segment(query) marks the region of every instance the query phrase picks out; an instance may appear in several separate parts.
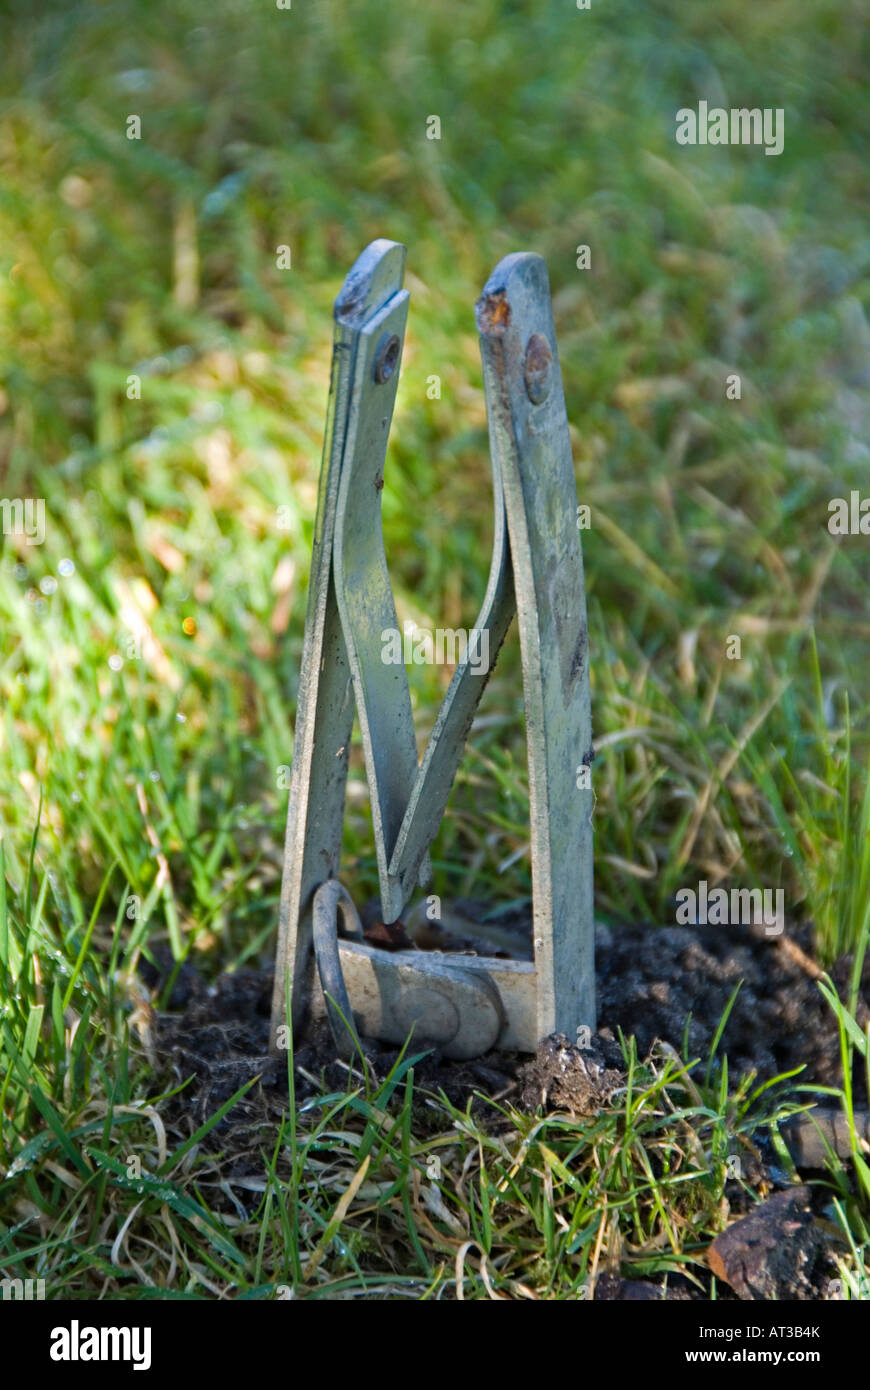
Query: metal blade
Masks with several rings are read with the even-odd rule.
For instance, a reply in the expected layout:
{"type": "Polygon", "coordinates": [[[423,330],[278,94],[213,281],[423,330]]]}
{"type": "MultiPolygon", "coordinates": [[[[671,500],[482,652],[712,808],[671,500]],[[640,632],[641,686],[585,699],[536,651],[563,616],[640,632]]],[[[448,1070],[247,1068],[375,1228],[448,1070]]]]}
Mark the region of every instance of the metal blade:
{"type": "Polygon", "coordinates": [[[339,872],[347,765],[354,709],[351,670],[342,630],[333,581],[333,547],[339,487],[347,438],[349,409],[362,330],[401,289],[406,248],[380,238],[365,249],[350,271],[335,304],[335,329],[330,391],[318,499],[298,699],[285,846],[272,1015],[273,1040],[286,1018],[286,981],[290,977],[294,1030],[302,1024],[308,1004],[313,973],[311,923],[311,900],[318,885],[339,872]]]}
{"type": "Polygon", "coordinates": [[[388,865],[417,773],[416,742],[407,673],[403,662],[391,663],[384,660],[384,634],[398,632],[398,623],[384,549],[381,513],[381,497],[386,449],[397,387],[409,297],[407,291],[397,291],[360,330],[337,506],[334,557],[336,593],[352,673],[369,786],[384,920],[395,921],[403,905],[396,881],[389,878],[388,865]]]}
{"type": "Polygon", "coordinates": [[[582,557],[576,521],[576,486],[545,263],[539,256],[523,253],[508,256],[495,268],[477,305],[492,454],[499,463],[503,480],[522,654],[529,772],[534,943],[537,980],[538,1038],[558,1030],[572,1037],[579,1025],[594,1027],[594,935],[592,881],[592,791],[577,789],[577,768],[592,762],[588,643],[582,557]]]}

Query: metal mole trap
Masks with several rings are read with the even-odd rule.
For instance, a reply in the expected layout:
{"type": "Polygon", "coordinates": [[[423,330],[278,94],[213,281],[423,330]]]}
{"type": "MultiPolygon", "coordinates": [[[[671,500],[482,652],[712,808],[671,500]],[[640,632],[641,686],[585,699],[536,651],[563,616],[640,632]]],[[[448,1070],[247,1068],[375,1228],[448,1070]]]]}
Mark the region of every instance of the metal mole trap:
{"type": "Polygon", "coordinates": [[[494,543],[488,585],[474,634],[462,653],[419,766],[405,665],[384,663],[384,633],[399,629],[383,545],[381,499],[386,448],[398,381],[410,294],[402,288],[405,247],[376,239],[355,262],[336,301],[333,361],[311,570],[289,800],[272,1023],[272,1046],[281,1046],[289,982],[292,1026],[298,1032],[309,1011],[328,1016],[338,1050],[349,1056],[362,1034],[398,1045],[410,1035],[454,1058],[475,1057],[493,1047],[533,1052],[542,1036],[595,1024],[591,813],[594,795],[579,770],[592,761],[586,609],[572,458],[545,262],[536,254],[510,254],[497,265],[476,306],[484,373],[494,494],[494,543]],[[396,921],[416,887],[429,881],[429,854],[488,674],[479,652],[498,653],[515,612],[520,636],[528,749],[534,962],[418,950],[384,951],[365,942],[353,902],[339,880],[345,790],[354,708],[358,713],[371,799],[383,921],[396,921]]]}

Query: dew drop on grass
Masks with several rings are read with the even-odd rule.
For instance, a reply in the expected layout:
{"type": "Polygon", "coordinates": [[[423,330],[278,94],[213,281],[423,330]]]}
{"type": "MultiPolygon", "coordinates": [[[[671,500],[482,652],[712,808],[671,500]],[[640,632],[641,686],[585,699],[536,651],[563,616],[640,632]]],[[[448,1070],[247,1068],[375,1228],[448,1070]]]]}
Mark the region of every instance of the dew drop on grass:
{"type": "Polygon", "coordinates": [[[151,770],[148,774],[149,779],[153,782],[160,782],[160,775],[159,771],[155,770],[151,770]]]}
{"type": "Polygon", "coordinates": [[[120,671],[124,664],[123,659],[119,654],[113,653],[108,660],[108,664],[111,669],[116,672],[120,671]]]}
{"type": "Polygon", "coordinates": [[[58,586],[57,581],[54,577],[49,575],[44,577],[40,580],[39,587],[43,595],[49,596],[56,592],[58,586]]]}
{"type": "Polygon", "coordinates": [[[75,573],[75,564],[70,558],[62,558],[58,565],[58,573],[64,578],[69,577],[75,573]]]}

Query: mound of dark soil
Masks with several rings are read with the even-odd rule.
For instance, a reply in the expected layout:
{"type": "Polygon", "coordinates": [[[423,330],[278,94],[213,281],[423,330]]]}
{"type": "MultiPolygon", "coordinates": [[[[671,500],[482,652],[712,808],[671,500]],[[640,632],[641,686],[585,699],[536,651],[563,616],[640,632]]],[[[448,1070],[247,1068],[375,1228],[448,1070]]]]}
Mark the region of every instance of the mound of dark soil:
{"type": "MultiPolygon", "coordinates": [[[[740,987],[718,1050],[727,1055],[731,1077],[752,1070],[764,1079],[802,1067],[801,1081],[837,1086],[842,1083],[839,1037],[835,1016],[818,988],[809,929],[799,929],[784,937],[766,937],[746,927],[645,927],[598,928],[596,943],[599,1026],[635,1035],[641,1056],[657,1036],[682,1051],[683,1033],[687,1028],[689,1056],[706,1059],[716,1030],[736,986],[740,987]]],[[[862,997],[857,1014],[862,1027],[870,1015],[870,955],[864,965],[862,997]]],[[[829,972],[842,998],[848,993],[850,961],[843,957],[829,972]]],[[[866,1104],[866,1086],[857,1068],[854,1081],[858,1103],[866,1104]]]]}
{"type": "MultiPolygon", "coordinates": [[[[749,1071],[762,1080],[801,1068],[800,1081],[838,1087],[842,1081],[836,1018],[820,993],[808,932],[774,939],[744,929],[624,927],[596,929],[598,1029],[589,1046],[579,1050],[564,1036],[544,1040],[535,1059],[497,1051],[471,1062],[454,1062],[431,1051],[415,1064],[416,1091],[441,1091],[463,1108],[470,1101],[494,1119],[480,1096],[508,1097],[515,1107],[532,1111],[539,1105],[593,1115],[625,1081],[618,1032],[635,1037],[642,1058],[657,1038],[705,1062],[730,999],[739,985],[717,1053],[728,1058],[730,1081],[749,1071]]],[[[170,1103],[167,1118],[188,1133],[201,1124],[250,1079],[260,1079],[209,1133],[205,1147],[223,1152],[231,1182],[261,1177],[262,1154],[273,1147],[275,1124],[287,1107],[287,1058],[268,1054],[272,972],[243,969],[222,975],[210,986],[191,965],[183,966],[169,996],[170,1011],[156,1016],[157,1051],[176,1082],[188,1082],[170,1103]]],[[[762,1260],[754,1287],[719,1285],[718,1297],[823,1298],[831,1260],[813,1246],[784,1274],[762,1260]]],[[[295,1090],[298,1103],[324,1090],[344,1090],[348,1067],[337,1059],[326,1024],[319,1024],[298,1042],[295,1053],[295,1090]]],[[[605,1274],[597,1283],[596,1299],[705,1298],[705,1292],[678,1275],[664,1282],[622,1280],[605,1274]]],[[[760,1196],[788,1183],[759,1152],[757,1173],[743,1176],[760,1196]]],[[[384,1077],[396,1061],[398,1050],[364,1039],[366,1057],[376,1077],[384,1077]]],[[[744,1185],[732,1182],[727,1185],[732,1214],[754,1219],[758,1210],[744,1185]]],[[[756,1253],[796,1246],[787,1230],[759,1242],[747,1226],[746,1248],[756,1253]]],[[[147,984],[162,994],[173,965],[169,958],[141,967],[147,984]]],[[[531,925],[514,921],[497,927],[501,954],[515,932],[521,944],[531,925]]],[[[830,973],[842,997],[849,986],[849,961],[841,960],[830,973]]],[[[858,1015],[863,1026],[869,1016],[870,967],[867,963],[858,1015]]],[[[460,944],[465,950],[485,928],[467,913],[472,925],[460,944]]],[[[857,1104],[866,1105],[866,1089],[857,1069],[854,1081],[857,1104]]],[[[416,1124],[439,1123],[431,1110],[421,1105],[416,1124]]],[[[742,1245],[731,1262],[742,1270],[742,1245]]],[[[367,930],[379,929],[375,909],[367,930]]],[[[772,1226],[776,1199],[769,1199],[772,1226]]]]}
{"type": "MultiPolygon", "coordinates": [[[[682,1052],[686,1038],[690,1057],[707,1058],[716,1031],[736,986],[740,986],[719,1046],[719,1055],[727,1054],[731,1078],[751,1070],[762,1080],[802,1067],[801,1081],[837,1086],[842,1083],[837,1023],[817,984],[808,933],[799,931],[786,938],[769,938],[744,929],[629,926],[597,928],[596,949],[599,1026],[595,1041],[601,1068],[621,1066],[616,1033],[634,1034],[642,1057],[657,1037],[682,1052]]],[[[284,1107],[287,1091],[286,1060],[267,1053],[272,972],[243,969],[223,975],[211,987],[187,964],[172,988],[169,1013],[157,1016],[157,1046],[178,1079],[194,1078],[184,1091],[184,1107],[199,1124],[255,1074],[262,1080],[219,1127],[214,1138],[223,1140],[245,1120],[261,1122],[284,1107]]],[[[416,1083],[423,1089],[444,1090],[450,1100],[461,1104],[476,1090],[492,1096],[508,1092],[515,1103],[533,1104],[535,1076],[528,1077],[528,1058],[496,1051],[474,1062],[454,1063],[432,1051],[416,1067],[416,1083]]],[[[321,1025],[299,1043],[296,1053],[296,1093],[299,1100],[315,1093],[323,1075],[328,1087],[343,1086],[348,1072],[335,1058],[328,1031],[321,1025]]],[[[396,1058],[396,1050],[371,1042],[366,1051],[377,1075],[385,1075],[396,1058]]],[[[160,991],[172,962],[142,965],[147,984],[160,991]]],[[[870,959],[865,967],[859,1021],[870,1017],[870,959]]],[[[848,986],[849,962],[843,958],[830,973],[842,995],[848,986]]],[[[857,1104],[867,1104],[863,1078],[857,1068],[854,1080],[857,1104]]]]}

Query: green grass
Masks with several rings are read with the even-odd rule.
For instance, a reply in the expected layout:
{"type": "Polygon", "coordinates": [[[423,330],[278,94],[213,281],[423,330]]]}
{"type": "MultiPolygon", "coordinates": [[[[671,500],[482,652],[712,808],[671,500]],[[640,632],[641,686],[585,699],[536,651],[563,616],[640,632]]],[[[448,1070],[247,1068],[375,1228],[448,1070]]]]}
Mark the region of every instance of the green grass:
{"type": "MultiPolygon", "coordinates": [[[[7,1119],[0,1162],[6,1175],[0,1191],[11,1218],[0,1227],[0,1271],[7,1278],[44,1277],[53,1297],[142,1299],[157,1297],[322,1298],[587,1298],[617,1250],[626,1277],[686,1275],[703,1288],[706,1247],[728,1218],[725,1181],[742,1162],[755,1156],[754,1136],[800,1109],[800,1098],[788,1099],[786,1078],[759,1085],[751,1075],[730,1086],[726,1067],[714,1066],[715,1045],[704,1067],[663,1045],[641,1062],[631,1039],[623,1042],[626,1082],[592,1119],[521,1114],[493,1099],[478,1112],[414,1091],[414,1067],[421,1055],[403,1055],[383,1081],[348,1067],[346,1089],[317,1092],[261,1137],[262,1178],[239,1178],[234,1158],[202,1143],[243,1094],[238,1091],[190,1135],[160,1115],[172,1092],[145,1097],[133,1077],[127,1025],[95,972],[94,1018],[80,1018],[55,989],[47,1009],[22,963],[26,947],[43,951],[46,934],[39,907],[6,900],[3,913],[3,970],[10,988],[1,1029],[10,1070],[3,1098],[7,1119]]],[[[845,1277],[861,1278],[863,1253],[840,1242],[845,1277]]],[[[57,973],[74,978],[74,942],[57,973]]],[[[842,1172],[839,1199],[855,1203],[842,1172]]],[[[294,1089],[292,1058],[287,1057],[291,1096],[294,1089]]]]}
{"type": "MultiPolygon", "coordinates": [[[[382,502],[398,612],[429,626],[472,626],[485,586],[491,525],[485,413],[472,305],[492,266],[510,249],[535,249],[548,259],[580,497],[593,511],[583,538],[589,600],[596,763],[596,909],[605,920],[673,921],[673,892],[700,879],[785,890],[788,920],[812,922],[822,962],[866,950],[869,877],[866,538],[829,536],[827,502],[865,484],[870,369],[866,29],[857,3],[676,5],[536,6],[523,0],[399,8],[354,0],[292,8],[119,0],[33,20],[13,5],[0,84],[0,495],[46,499],[45,545],[4,538],[0,561],[0,808],[5,894],[0,906],[4,1058],[0,1261],[5,1272],[42,1262],[57,1292],[141,1296],[144,1288],[253,1294],[286,1282],[299,1292],[487,1296],[574,1297],[593,1269],[591,1239],[639,1269],[689,1268],[722,1215],[720,1180],[672,1154],[679,1135],[658,1113],[672,1089],[703,1151],[735,1131],[739,1093],[690,1103],[666,1067],[638,1063],[639,1114],[608,1114],[594,1133],[563,1118],[512,1119],[511,1145],[433,1100],[433,1141],[414,1132],[407,1072],[390,1098],[349,1087],[264,1144],[264,1186],[243,1218],[211,1218],[216,1178],[193,1149],[157,1177],[185,1136],[164,1136],[147,1053],[148,1003],[135,972],[140,954],[163,942],[211,976],[234,963],[267,963],[273,949],[292,730],[329,363],[332,302],[348,266],[374,235],[407,242],[411,316],[382,502]],[[785,152],[675,146],[674,111],[723,94],[723,104],[785,107],[785,152]],[[440,1213],[423,1218],[424,1157],[448,1152],[440,1213]],[[116,1166],[137,1150],[156,1185],[139,1194],[116,1166]],[[341,1192],[370,1157],[349,1218],[333,1225],[341,1192]],[[643,1177],[653,1149],[671,1164],[655,1196],[643,1177]],[[592,1150],[604,1155],[605,1179],[590,1187],[592,1150]],[[726,375],[741,374],[742,400],[725,400],[726,375]],[[442,141],[424,138],[429,114],[441,115],[442,141]],[[128,115],[142,117],[142,140],[124,138],[128,115]],[[592,270],[576,269],[578,244],[592,246],[592,270]],[[277,269],[277,246],[291,246],[292,270],[277,269]]],[[[508,639],[434,853],[434,892],[511,901],[528,897],[527,794],[518,651],[508,639]]],[[[353,748],[344,876],[358,901],[377,887],[360,748],[353,748]]],[[[844,1270],[863,1262],[862,1178],[839,1174],[841,1207],[854,1244],[844,1270]]],[[[437,670],[409,670],[420,736],[431,727],[446,682],[437,670]]]]}

